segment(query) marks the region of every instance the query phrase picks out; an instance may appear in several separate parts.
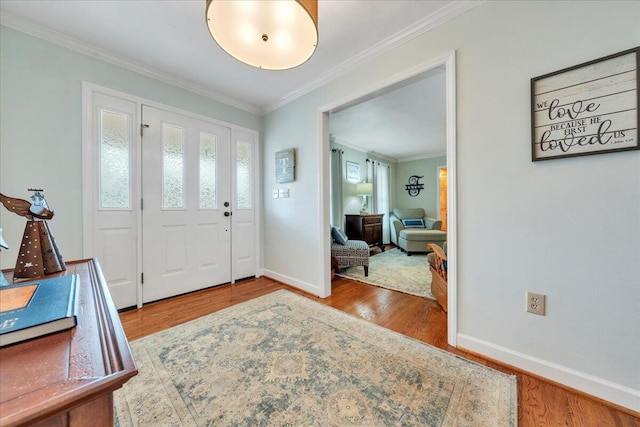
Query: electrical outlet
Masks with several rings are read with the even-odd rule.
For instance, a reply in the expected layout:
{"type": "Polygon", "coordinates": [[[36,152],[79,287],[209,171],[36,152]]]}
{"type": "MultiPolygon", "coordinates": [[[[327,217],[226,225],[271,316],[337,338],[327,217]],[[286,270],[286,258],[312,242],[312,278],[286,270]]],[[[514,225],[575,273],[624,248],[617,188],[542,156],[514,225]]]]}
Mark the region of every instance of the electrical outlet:
{"type": "Polygon", "coordinates": [[[527,292],[527,312],[540,315],[545,315],[545,295],[531,292],[527,292]]]}

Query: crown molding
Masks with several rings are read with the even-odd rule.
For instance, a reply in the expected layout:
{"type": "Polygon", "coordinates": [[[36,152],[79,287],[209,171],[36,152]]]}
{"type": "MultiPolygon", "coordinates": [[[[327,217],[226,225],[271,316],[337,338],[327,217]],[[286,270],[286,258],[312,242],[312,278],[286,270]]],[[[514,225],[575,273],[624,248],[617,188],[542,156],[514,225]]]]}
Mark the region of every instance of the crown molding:
{"type": "Polygon", "coordinates": [[[402,163],[417,160],[421,160],[440,157],[446,157],[446,151],[440,152],[423,152],[409,156],[396,158],[391,156],[382,154],[375,151],[367,151],[367,150],[357,146],[346,140],[331,134],[331,142],[364,154],[368,156],[375,156],[388,161],[396,163],[402,163]]]}
{"type": "Polygon", "coordinates": [[[379,159],[393,163],[397,163],[397,159],[393,157],[379,153],[375,151],[370,151],[368,152],[367,153],[367,157],[375,157],[379,159]]]}
{"type": "Polygon", "coordinates": [[[353,150],[367,155],[367,151],[362,149],[361,147],[358,147],[354,145],[348,141],[340,137],[334,136],[336,135],[331,135],[331,142],[353,150]]]}
{"type": "Polygon", "coordinates": [[[441,157],[446,157],[447,153],[445,152],[441,152],[439,153],[428,153],[412,156],[400,158],[396,161],[399,163],[402,163],[411,161],[422,160],[441,157]]]}
{"type": "Polygon", "coordinates": [[[376,44],[355,56],[324,73],[319,78],[281,98],[279,102],[265,107],[262,112],[264,114],[271,112],[337,78],[362,65],[368,61],[405,43],[410,40],[423,34],[468,11],[482,4],[485,0],[475,1],[456,1],[450,4],[390,37],[376,44]]]}
{"type": "Polygon", "coordinates": [[[4,26],[60,46],[112,64],[162,82],[178,87],[196,94],[256,115],[261,115],[263,110],[254,105],[242,102],[214,91],[208,88],[180,78],[172,74],[160,71],[136,62],[128,58],[113,53],[44,27],[27,20],[0,11],[0,25],[4,26]]]}
{"type": "Polygon", "coordinates": [[[160,81],[256,115],[263,115],[283,106],[362,65],[368,61],[414,38],[431,30],[485,2],[485,0],[477,1],[456,1],[444,7],[433,14],[410,26],[322,74],[318,78],[306,85],[282,97],[279,102],[264,107],[242,102],[230,97],[223,95],[204,86],[180,78],[172,74],[160,71],[109,51],[105,50],[7,13],[0,10],[0,25],[7,27],[117,66],[160,81]]]}

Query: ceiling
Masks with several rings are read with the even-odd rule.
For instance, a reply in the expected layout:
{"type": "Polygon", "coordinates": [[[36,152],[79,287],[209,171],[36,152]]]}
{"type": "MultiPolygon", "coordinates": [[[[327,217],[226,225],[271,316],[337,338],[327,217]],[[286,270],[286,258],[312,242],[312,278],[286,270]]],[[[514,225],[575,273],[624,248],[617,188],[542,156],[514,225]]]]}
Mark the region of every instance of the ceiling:
{"type": "MultiPolygon", "coordinates": [[[[0,14],[4,25],[105,60],[257,114],[269,112],[356,67],[365,61],[458,15],[475,6],[478,2],[415,0],[319,0],[319,46],[310,60],[295,69],[280,71],[261,70],[240,63],[222,51],[210,36],[205,21],[206,0],[127,0],[60,0],[56,1],[0,0],[0,14]]],[[[427,108],[421,119],[430,118],[429,106],[414,104],[426,100],[409,89],[367,106],[361,106],[352,118],[343,119],[353,128],[356,115],[367,115],[370,123],[384,123],[371,119],[377,110],[381,114],[385,106],[395,106],[393,112],[385,111],[384,115],[416,112],[422,108],[427,108]]],[[[398,143],[407,143],[412,137],[399,134],[398,143]]],[[[424,89],[428,93],[434,89],[424,89]]]]}
{"type": "Polygon", "coordinates": [[[377,154],[395,161],[404,161],[420,158],[442,156],[446,154],[446,79],[444,67],[440,67],[388,88],[383,94],[378,94],[346,109],[330,114],[330,133],[333,141],[366,153],[377,154]]]}

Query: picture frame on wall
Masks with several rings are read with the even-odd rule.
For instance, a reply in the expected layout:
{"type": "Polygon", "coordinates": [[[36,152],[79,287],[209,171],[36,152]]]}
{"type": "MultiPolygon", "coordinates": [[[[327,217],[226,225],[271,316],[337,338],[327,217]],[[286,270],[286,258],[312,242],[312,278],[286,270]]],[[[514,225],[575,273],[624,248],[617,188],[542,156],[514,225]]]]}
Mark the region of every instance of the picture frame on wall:
{"type": "Polygon", "coordinates": [[[360,180],[360,170],[359,163],[354,162],[350,161],[346,161],[346,176],[348,181],[355,182],[359,182],[360,180]]]}
{"type": "Polygon", "coordinates": [[[638,137],[638,123],[640,119],[638,83],[640,79],[640,47],[631,49],[531,79],[531,113],[532,161],[538,161],[640,149],[638,137]]]}
{"type": "Polygon", "coordinates": [[[295,149],[293,148],[282,150],[275,153],[275,165],[276,183],[282,183],[293,182],[295,179],[295,149]]]}

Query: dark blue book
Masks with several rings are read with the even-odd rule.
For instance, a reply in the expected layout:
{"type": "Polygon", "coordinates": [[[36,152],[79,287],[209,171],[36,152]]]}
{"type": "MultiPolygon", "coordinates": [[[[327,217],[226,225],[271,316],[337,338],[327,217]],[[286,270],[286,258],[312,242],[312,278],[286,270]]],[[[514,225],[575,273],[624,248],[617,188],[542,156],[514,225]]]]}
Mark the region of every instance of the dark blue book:
{"type": "Polygon", "coordinates": [[[67,329],[75,327],[77,322],[77,291],[79,279],[78,275],[67,275],[0,287],[0,347],[5,346],[67,329]]]}

